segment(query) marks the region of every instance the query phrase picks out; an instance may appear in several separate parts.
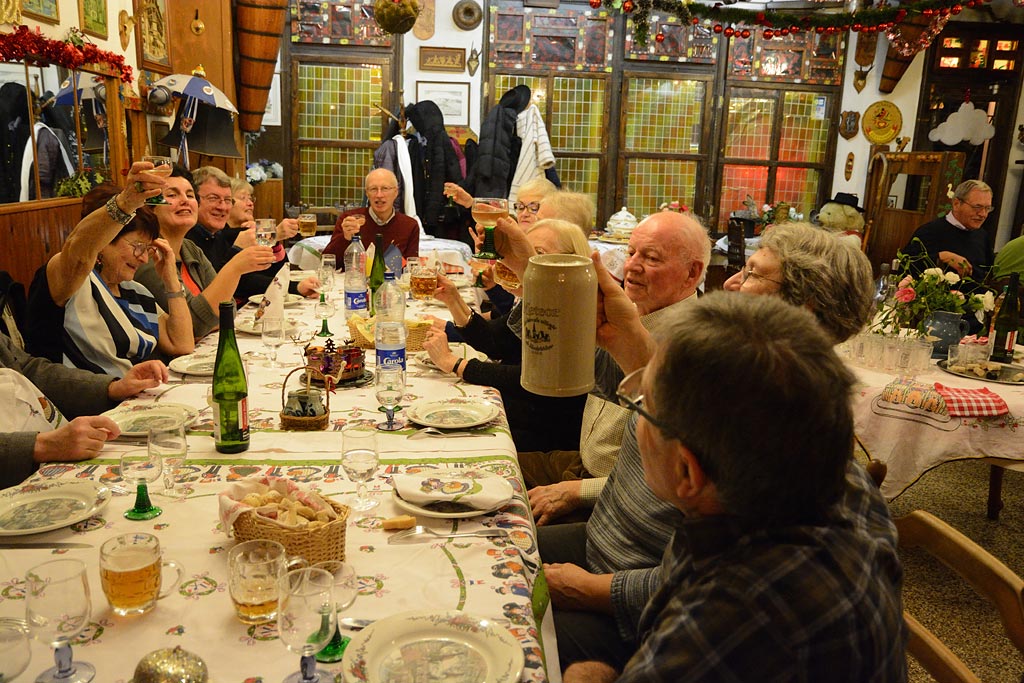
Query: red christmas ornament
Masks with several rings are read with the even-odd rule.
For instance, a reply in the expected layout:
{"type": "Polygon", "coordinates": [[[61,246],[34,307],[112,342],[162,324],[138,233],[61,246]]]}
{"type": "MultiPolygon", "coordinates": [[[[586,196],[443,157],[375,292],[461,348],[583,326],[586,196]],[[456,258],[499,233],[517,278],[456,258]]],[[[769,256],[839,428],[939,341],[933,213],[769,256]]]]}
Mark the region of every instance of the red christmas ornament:
{"type": "Polygon", "coordinates": [[[700,23],[700,19],[696,17],[693,17],[691,21],[692,24],[696,26],[697,25],[700,23]]]}
{"type": "Polygon", "coordinates": [[[633,0],[625,0],[622,5],[622,8],[625,13],[631,13],[635,9],[635,5],[633,0]]]}
{"type": "Polygon", "coordinates": [[[722,33],[723,29],[722,25],[716,23],[713,27],[713,31],[716,33],[722,33]]]}
{"type": "Polygon", "coordinates": [[[749,29],[743,29],[740,34],[742,38],[746,39],[750,37],[751,33],[749,29]]]}
{"type": "Polygon", "coordinates": [[[763,37],[768,40],[769,40],[773,39],[774,35],[774,33],[772,29],[765,29],[763,32],[763,37]]]}
{"type": "Polygon", "coordinates": [[[825,31],[825,27],[821,26],[817,26],[816,28],[815,26],[815,32],[818,34],[823,34],[825,31]]]}
{"type": "Polygon", "coordinates": [[[765,20],[766,16],[764,12],[758,12],[756,15],[756,21],[759,23],[763,23],[765,20]]]}
{"type": "Polygon", "coordinates": [[[655,35],[655,39],[657,43],[663,43],[665,39],[665,35],[660,32],[655,35]]]}
{"type": "Polygon", "coordinates": [[[860,23],[856,23],[851,26],[851,30],[854,32],[860,32],[863,28],[863,27],[860,23]]]}
{"type": "Polygon", "coordinates": [[[731,27],[728,27],[724,29],[724,35],[731,38],[736,33],[735,29],[731,27]]]}
{"type": "Polygon", "coordinates": [[[602,0],[589,0],[589,2],[590,6],[594,9],[598,9],[600,8],[602,4],[602,0]]]}
{"type": "Polygon", "coordinates": [[[786,36],[790,34],[790,32],[795,33],[799,32],[799,27],[795,27],[787,28],[783,27],[783,28],[777,32],[783,36],[786,36]]]}

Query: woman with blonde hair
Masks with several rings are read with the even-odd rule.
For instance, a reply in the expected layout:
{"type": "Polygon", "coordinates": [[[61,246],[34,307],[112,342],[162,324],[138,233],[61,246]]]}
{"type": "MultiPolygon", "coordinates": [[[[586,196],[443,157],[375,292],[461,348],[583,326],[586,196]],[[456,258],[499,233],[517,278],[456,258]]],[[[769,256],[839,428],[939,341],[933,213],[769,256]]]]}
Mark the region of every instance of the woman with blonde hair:
{"type": "MultiPolygon", "coordinates": [[[[509,313],[492,320],[487,320],[469,308],[452,282],[441,275],[435,296],[447,305],[462,336],[473,348],[487,355],[491,360],[464,359],[452,352],[444,330],[433,329],[429,332],[424,347],[434,364],[443,371],[451,373],[469,383],[493,387],[501,391],[514,441],[519,451],[578,449],[585,396],[562,398],[545,397],[526,391],[520,384],[522,342],[509,326],[521,318],[521,301],[509,313]]],[[[526,236],[536,254],[572,254],[589,257],[589,245],[577,225],[563,220],[545,219],[534,224],[526,236]]]]}

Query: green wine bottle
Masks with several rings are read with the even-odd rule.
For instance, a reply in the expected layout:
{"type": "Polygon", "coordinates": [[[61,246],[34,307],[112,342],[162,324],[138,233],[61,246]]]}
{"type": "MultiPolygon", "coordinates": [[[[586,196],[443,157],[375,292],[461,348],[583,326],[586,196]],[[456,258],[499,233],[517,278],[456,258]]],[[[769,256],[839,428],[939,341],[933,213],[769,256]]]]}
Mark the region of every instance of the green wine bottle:
{"type": "Polygon", "coordinates": [[[1005,291],[1005,297],[1001,306],[993,319],[993,345],[990,360],[994,362],[1007,363],[1013,363],[1014,347],[1017,338],[1021,306],[1018,293],[1019,279],[1019,273],[1013,271],[1005,291]]]}
{"type": "Polygon", "coordinates": [[[386,267],[384,259],[384,251],[383,234],[379,232],[375,236],[375,250],[368,283],[370,294],[369,298],[370,314],[375,316],[376,312],[374,305],[375,294],[384,282],[386,267]]]}
{"type": "Polygon", "coordinates": [[[219,339],[212,384],[215,448],[219,453],[238,453],[248,449],[250,442],[247,409],[247,382],[244,369],[234,333],[234,302],[221,302],[219,309],[220,321],[219,339]]]}

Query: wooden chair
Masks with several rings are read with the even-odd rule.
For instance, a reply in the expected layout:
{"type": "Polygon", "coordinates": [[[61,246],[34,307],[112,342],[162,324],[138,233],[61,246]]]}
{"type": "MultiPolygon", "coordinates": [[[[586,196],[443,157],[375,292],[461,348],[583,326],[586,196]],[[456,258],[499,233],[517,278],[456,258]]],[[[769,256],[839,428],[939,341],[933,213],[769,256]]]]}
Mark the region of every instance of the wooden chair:
{"type": "MultiPolygon", "coordinates": [[[[895,520],[899,535],[899,545],[903,548],[921,547],[954,571],[996,607],[1006,633],[1015,647],[1024,655],[1024,581],[1004,564],[957,530],[928,512],[919,510],[895,520]]],[[[954,681],[966,683],[980,683],[980,679],[940,640],[905,610],[904,615],[909,631],[907,650],[936,681],[954,681]]]]}

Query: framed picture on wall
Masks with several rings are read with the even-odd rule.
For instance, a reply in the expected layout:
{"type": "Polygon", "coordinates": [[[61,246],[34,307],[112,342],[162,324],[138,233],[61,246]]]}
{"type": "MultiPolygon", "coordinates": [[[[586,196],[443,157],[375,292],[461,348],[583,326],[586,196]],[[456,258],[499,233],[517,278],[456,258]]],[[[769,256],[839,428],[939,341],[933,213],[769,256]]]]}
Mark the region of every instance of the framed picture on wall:
{"type": "Polygon", "coordinates": [[[78,0],[80,26],[83,32],[89,35],[103,39],[107,39],[108,35],[107,0],[78,0]]]}
{"type": "Polygon", "coordinates": [[[23,14],[47,23],[56,24],[60,24],[58,0],[22,0],[21,5],[23,14]]]}
{"type": "Polygon", "coordinates": [[[169,21],[167,11],[167,0],[133,0],[136,32],[136,43],[139,65],[141,69],[163,74],[172,74],[169,38],[169,21]]]}
{"type": "Polygon", "coordinates": [[[427,71],[455,72],[460,73],[465,71],[466,52],[464,48],[419,47],[419,69],[427,71]]]}
{"type": "Polygon", "coordinates": [[[435,102],[442,113],[445,125],[468,126],[470,114],[470,83],[416,81],[416,102],[428,100],[435,102]]]}

